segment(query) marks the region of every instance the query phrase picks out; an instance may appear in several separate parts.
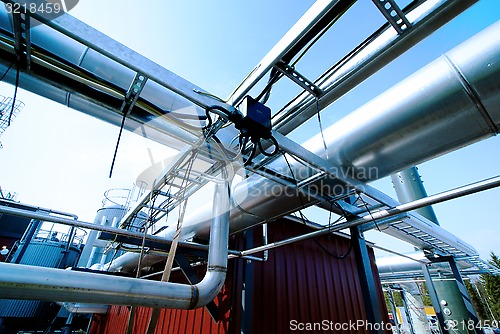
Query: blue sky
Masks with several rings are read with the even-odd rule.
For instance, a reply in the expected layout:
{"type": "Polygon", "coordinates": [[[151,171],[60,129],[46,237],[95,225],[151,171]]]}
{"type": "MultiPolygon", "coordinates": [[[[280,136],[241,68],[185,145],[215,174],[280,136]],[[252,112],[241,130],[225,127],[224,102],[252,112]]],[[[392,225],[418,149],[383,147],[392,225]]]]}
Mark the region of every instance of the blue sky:
{"type": "MultiPolygon", "coordinates": [[[[173,1],[151,0],[144,2],[125,0],[84,0],[70,13],[179,75],[224,99],[314,2],[310,0],[261,0],[173,1]]],[[[138,175],[151,164],[147,150],[152,148],[155,161],[165,158],[172,151],[128,133],[124,136],[112,180],[108,176],[118,128],[21,90],[17,97],[27,105],[2,137],[0,187],[20,193],[19,201],[78,214],[82,220],[92,221],[105,190],[117,187],[130,188],[138,175]]],[[[341,99],[321,114],[325,127],[347,114],[500,18],[500,0],[482,0],[341,99]]],[[[500,194],[497,189],[436,205],[435,209],[442,226],[477,248],[484,259],[491,250],[500,255],[499,217],[495,212],[500,194]]],[[[492,138],[422,164],[419,168],[429,195],[499,174],[500,138],[492,138]]],[[[310,79],[314,79],[383,23],[384,19],[369,0],[360,0],[340,22],[317,43],[297,66],[298,70],[310,79]]],[[[273,92],[269,104],[274,111],[296,93],[298,88],[283,82],[273,92]]],[[[293,133],[292,138],[300,143],[318,131],[317,119],[313,119],[293,133]]],[[[373,184],[394,197],[390,180],[382,179],[373,184]]],[[[368,237],[382,245],[394,245],[394,241],[373,232],[368,237]]],[[[0,95],[13,95],[13,86],[0,84],[0,95]]],[[[397,250],[412,251],[411,245],[397,245],[397,250]]],[[[321,221],[324,215],[310,217],[321,221]]],[[[398,1],[402,6],[409,1],[398,1]]]]}

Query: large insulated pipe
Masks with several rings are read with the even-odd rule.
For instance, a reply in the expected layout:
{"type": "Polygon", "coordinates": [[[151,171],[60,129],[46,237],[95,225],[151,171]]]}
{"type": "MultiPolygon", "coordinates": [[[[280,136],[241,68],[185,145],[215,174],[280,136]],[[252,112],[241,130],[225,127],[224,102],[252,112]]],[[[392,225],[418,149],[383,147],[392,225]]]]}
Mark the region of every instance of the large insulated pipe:
{"type": "MultiPolygon", "coordinates": [[[[390,176],[399,202],[406,203],[428,197],[427,193],[417,167],[415,166],[401,171],[390,176]]],[[[434,210],[431,206],[417,209],[415,212],[421,215],[437,225],[440,225],[434,210]]]]}
{"type": "Polygon", "coordinates": [[[34,299],[49,301],[95,303],[185,309],[190,309],[204,306],[215,298],[225,281],[227,265],[228,247],[229,216],[228,212],[229,194],[229,185],[225,182],[215,186],[213,218],[211,226],[210,243],[208,258],[207,273],[201,282],[195,285],[190,285],[152,281],[121,277],[114,277],[98,274],[72,271],[5,263],[0,263],[0,298],[34,299]]]}
{"type": "Polygon", "coordinates": [[[328,155],[324,151],[319,134],[304,145],[324,157],[328,156],[333,163],[346,170],[352,169],[355,176],[359,175],[363,181],[377,179],[497,134],[500,123],[500,46],[500,20],[487,28],[368,103],[327,129],[324,134],[327,139],[328,155]],[[377,175],[366,173],[372,167],[376,167],[378,171],[377,175]]]}
{"type": "MultiPolygon", "coordinates": [[[[324,147],[320,133],[305,143],[305,148],[330,161],[340,174],[348,175],[362,181],[372,181],[406,168],[497,134],[500,123],[500,40],[500,22],[497,22],[373,100],[326,129],[324,133],[328,151],[324,147]]],[[[295,210],[304,205],[308,205],[308,199],[304,198],[300,201],[284,186],[255,174],[243,182],[234,191],[234,206],[231,212],[231,231],[237,231],[295,210]]],[[[196,223],[196,229],[206,235],[207,224],[203,225],[198,224],[203,215],[202,211],[198,216],[185,223],[186,230],[196,223]]],[[[308,174],[304,172],[305,167],[289,159],[295,176],[308,174]]],[[[282,158],[272,166],[287,173],[288,167],[282,158]]]]}
{"type": "MultiPolygon", "coordinates": [[[[320,133],[305,143],[304,147],[324,158],[328,157],[333,166],[340,172],[363,181],[371,181],[497,134],[500,119],[500,23],[497,22],[449,52],[381,95],[326,129],[324,134],[329,151],[325,152],[320,133]]],[[[234,187],[230,216],[231,232],[237,232],[297,210],[312,203],[312,199],[304,197],[299,201],[297,193],[274,181],[255,174],[234,187]]],[[[210,207],[206,206],[193,213],[184,222],[183,233],[186,238],[196,236],[203,238],[208,237],[210,207]]],[[[288,165],[295,175],[307,175],[304,166],[292,160],[286,161],[281,157],[272,166],[290,175],[288,165]]],[[[120,270],[126,267],[133,267],[138,256],[134,254],[126,254],[112,262],[112,270],[120,270]]],[[[175,231],[168,227],[161,235],[172,237],[175,231]]],[[[150,261],[160,261],[158,257],[150,261]]]]}

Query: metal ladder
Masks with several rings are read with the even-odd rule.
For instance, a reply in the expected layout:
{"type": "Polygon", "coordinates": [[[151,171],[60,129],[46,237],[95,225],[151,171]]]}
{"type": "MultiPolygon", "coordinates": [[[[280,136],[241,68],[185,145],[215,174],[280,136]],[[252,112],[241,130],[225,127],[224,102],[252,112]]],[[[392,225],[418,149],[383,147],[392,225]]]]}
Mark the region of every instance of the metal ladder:
{"type": "Polygon", "coordinates": [[[222,163],[216,162],[206,170],[199,171],[194,169],[194,162],[197,158],[199,147],[194,146],[187,146],[176,155],[168,164],[160,175],[155,180],[151,187],[143,193],[134,206],[130,208],[117,225],[121,228],[130,228],[136,218],[141,219],[147,218],[140,227],[143,229],[153,226],[187,198],[203,186],[209,181],[209,175],[214,175],[222,167],[222,163]],[[141,217],[139,216],[140,212],[146,213],[141,217]]]}

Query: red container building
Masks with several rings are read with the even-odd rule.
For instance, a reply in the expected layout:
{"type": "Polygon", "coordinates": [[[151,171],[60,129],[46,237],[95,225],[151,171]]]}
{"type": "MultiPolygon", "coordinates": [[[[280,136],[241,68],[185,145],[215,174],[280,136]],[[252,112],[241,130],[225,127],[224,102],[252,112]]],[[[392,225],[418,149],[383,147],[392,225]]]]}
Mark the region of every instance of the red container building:
{"type": "MultiPolygon", "coordinates": [[[[242,333],[289,333],[294,331],[301,332],[328,333],[336,332],[349,333],[369,333],[372,325],[368,323],[367,308],[376,307],[385,311],[386,309],[377,270],[374,264],[373,251],[369,249],[372,270],[374,274],[373,280],[377,289],[380,305],[367,305],[363,296],[363,291],[360,280],[360,272],[350,239],[339,235],[328,235],[306,240],[270,250],[268,260],[263,262],[236,259],[230,260],[225,286],[214,302],[218,308],[217,320],[213,319],[207,309],[183,310],[161,309],[154,333],[242,333]]],[[[106,315],[93,315],[90,334],[113,334],[126,333],[130,315],[130,307],[122,306],[111,306],[106,315]]],[[[283,219],[268,224],[269,243],[310,232],[310,228],[298,222],[283,219]]],[[[146,333],[152,312],[150,308],[139,307],[135,311],[132,325],[134,334],[146,333]]],[[[232,237],[232,247],[242,249],[245,242],[244,236],[240,234],[232,237]]],[[[251,233],[257,247],[262,241],[261,228],[258,228],[251,233]]],[[[172,277],[172,281],[187,282],[179,270],[172,277]]],[[[386,325],[389,321],[387,316],[383,321],[386,325]]]]}

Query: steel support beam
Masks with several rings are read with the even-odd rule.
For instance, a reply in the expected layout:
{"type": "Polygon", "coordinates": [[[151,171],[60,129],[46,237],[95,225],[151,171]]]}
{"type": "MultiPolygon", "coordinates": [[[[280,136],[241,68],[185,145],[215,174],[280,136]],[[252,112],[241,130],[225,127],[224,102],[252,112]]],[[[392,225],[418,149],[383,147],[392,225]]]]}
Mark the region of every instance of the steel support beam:
{"type": "Polygon", "coordinates": [[[321,31],[315,31],[318,23],[327,25],[328,23],[337,18],[337,16],[327,19],[328,22],[321,22],[329,13],[334,10],[337,5],[340,5],[343,9],[340,10],[341,13],[355,1],[335,0],[318,0],[311,7],[296,23],[285,35],[254,68],[251,72],[227,99],[231,104],[235,105],[239,103],[243,98],[264,76],[268,72],[280,61],[286,56],[289,51],[305,40],[309,39],[317,34],[321,31]],[[313,36],[309,35],[314,31],[313,36]]]}
{"type": "MultiPolygon", "coordinates": [[[[404,33],[400,35],[388,25],[369,38],[364,45],[334,66],[317,79],[315,83],[323,92],[318,102],[320,110],[324,109],[369,77],[388,64],[443,25],[478,1],[476,0],[465,0],[461,1],[449,0],[427,0],[405,14],[411,25],[404,33]]],[[[273,129],[285,135],[291,132],[317,113],[316,98],[307,92],[302,92],[273,116],[273,129]]]]}
{"type": "MultiPolygon", "coordinates": [[[[360,232],[359,227],[351,227],[350,229],[351,241],[356,260],[358,271],[358,275],[361,287],[368,324],[383,324],[383,315],[381,305],[383,305],[378,293],[377,287],[375,284],[374,274],[372,269],[372,265],[366,242],[362,233],[360,232]]],[[[385,333],[385,330],[377,330],[374,328],[370,328],[370,334],[385,333]]]]}
{"type": "Polygon", "coordinates": [[[475,193],[500,186],[500,175],[492,178],[447,191],[408,203],[399,205],[390,209],[378,211],[350,221],[344,221],[331,227],[322,229],[299,236],[285,240],[274,242],[264,246],[258,247],[248,250],[242,251],[240,255],[248,255],[299,241],[342,230],[343,229],[365,224],[377,220],[380,226],[388,221],[392,221],[399,220],[406,217],[405,213],[419,208],[475,193]],[[384,220],[392,217],[392,219],[384,220]]]}
{"type": "MultiPolygon", "coordinates": [[[[0,214],[5,214],[29,218],[72,226],[99,231],[111,233],[119,236],[140,239],[144,238],[148,241],[164,245],[170,245],[171,240],[162,237],[129,231],[124,229],[109,227],[81,221],[48,215],[20,209],[0,206],[0,214]]],[[[179,247],[181,247],[195,250],[208,251],[209,247],[206,245],[189,242],[179,242],[179,247]]],[[[228,250],[230,257],[242,257],[241,252],[233,250],[228,250]]],[[[257,258],[248,258],[254,260],[260,261],[263,259],[257,258]]]]}
{"type": "Polygon", "coordinates": [[[422,270],[429,296],[431,300],[440,328],[441,334],[448,334],[449,332],[446,325],[439,301],[439,298],[435,289],[429,269],[426,264],[422,264],[422,270]]]}

